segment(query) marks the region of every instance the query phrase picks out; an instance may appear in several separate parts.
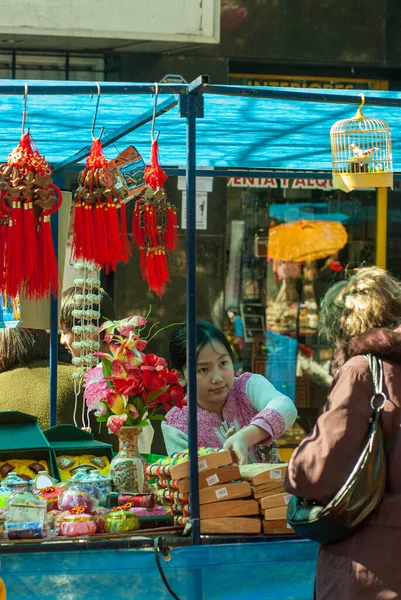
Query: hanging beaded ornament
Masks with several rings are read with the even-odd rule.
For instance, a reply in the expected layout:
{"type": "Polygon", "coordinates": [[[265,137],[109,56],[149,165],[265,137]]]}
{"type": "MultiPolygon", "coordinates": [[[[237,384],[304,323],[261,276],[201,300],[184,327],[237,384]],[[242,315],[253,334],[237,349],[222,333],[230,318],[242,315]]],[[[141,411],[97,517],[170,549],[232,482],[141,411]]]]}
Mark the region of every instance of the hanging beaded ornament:
{"type": "Polygon", "coordinates": [[[120,194],[116,187],[116,177],[108,167],[108,162],[103,153],[100,139],[95,138],[92,143],[91,150],[86,162],[86,168],[80,173],[77,190],[75,195],[76,201],[72,254],[74,260],[84,260],[95,263],[99,268],[105,269],[107,274],[110,270],[114,270],[119,262],[127,262],[131,254],[131,250],[127,234],[125,204],[120,201],[120,194]]]}
{"type": "MultiPolygon", "coordinates": [[[[81,391],[83,379],[87,371],[98,364],[99,360],[92,354],[99,351],[100,343],[99,339],[100,301],[99,289],[100,285],[100,276],[97,265],[81,260],[75,263],[74,267],[76,275],[74,282],[75,289],[73,299],[74,306],[72,314],[73,318],[73,325],[72,329],[74,336],[72,346],[74,350],[74,356],[72,360],[74,367],[74,388],[75,394],[74,423],[78,427],[76,414],[78,402],[81,391]]],[[[89,428],[89,415],[85,411],[85,403],[83,403],[81,419],[83,428],[89,428]]]]}
{"type": "Polygon", "coordinates": [[[178,241],[177,230],[177,211],[175,206],[167,201],[167,196],[164,189],[164,183],[167,178],[166,174],[160,166],[158,160],[158,140],[152,140],[151,165],[145,168],[145,181],[148,186],[144,194],[136,203],[133,215],[132,233],[136,244],[140,251],[140,262],[142,278],[148,282],[149,289],[161,297],[164,293],[166,284],[170,281],[166,253],[175,249],[178,241]]]}
{"type": "Polygon", "coordinates": [[[29,132],[23,134],[18,145],[10,154],[7,164],[0,167],[0,261],[1,268],[0,282],[1,290],[7,292],[8,296],[15,297],[20,293],[30,299],[48,298],[50,292],[57,298],[59,281],[58,266],[53,241],[49,216],[60,208],[62,196],[59,188],[53,184],[51,176],[52,172],[48,164],[35,147],[29,132]]]}

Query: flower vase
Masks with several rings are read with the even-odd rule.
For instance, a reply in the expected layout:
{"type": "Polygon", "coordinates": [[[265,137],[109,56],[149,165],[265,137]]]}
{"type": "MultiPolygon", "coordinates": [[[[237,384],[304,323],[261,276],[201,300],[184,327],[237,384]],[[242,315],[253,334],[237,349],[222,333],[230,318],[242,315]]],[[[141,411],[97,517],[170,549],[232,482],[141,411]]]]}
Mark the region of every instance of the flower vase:
{"type": "Polygon", "coordinates": [[[138,438],[142,431],[142,428],[123,426],[117,434],[119,441],[119,450],[115,457],[111,460],[110,471],[114,489],[120,493],[129,494],[146,493],[148,490],[148,485],[145,473],[146,461],[140,454],[138,450],[138,438]]]}

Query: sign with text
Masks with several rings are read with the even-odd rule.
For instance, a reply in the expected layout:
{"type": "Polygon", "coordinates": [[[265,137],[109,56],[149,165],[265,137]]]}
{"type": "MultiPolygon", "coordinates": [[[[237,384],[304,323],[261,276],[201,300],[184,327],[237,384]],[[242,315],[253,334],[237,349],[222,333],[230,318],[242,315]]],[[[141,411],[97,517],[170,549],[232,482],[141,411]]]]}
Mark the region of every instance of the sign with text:
{"type": "Polygon", "coordinates": [[[369,89],[388,90],[389,86],[388,81],[375,79],[323,77],[305,76],[267,75],[237,74],[230,74],[230,83],[237,85],[258,86],[281,87],[321,89],[369,89]]]}
{"type": "Polygon", "coordinates": [[[331,179],[301,178],[296,179],[282,178],[262,178],[264,177],[252,178],[232,177],[227,179],[227,186],[230,187],[252,188],[283,189],[319,189],[325,191],[333,191],[333,184],[331,179]]]}

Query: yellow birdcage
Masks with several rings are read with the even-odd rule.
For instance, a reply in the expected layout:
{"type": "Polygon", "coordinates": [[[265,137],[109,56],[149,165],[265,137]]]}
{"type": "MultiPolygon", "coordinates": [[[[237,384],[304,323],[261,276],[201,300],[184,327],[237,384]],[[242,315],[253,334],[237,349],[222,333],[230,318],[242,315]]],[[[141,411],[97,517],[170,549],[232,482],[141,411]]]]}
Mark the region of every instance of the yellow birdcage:
{"type": "Polygon", "coordinates": [[[355,189],[366,188],[393,187],[393,176],[391,134],[389,125],[383,120],[376,118],[366,118],[361,111],[365,101],[364,94],[360,93],[361,102],[354,118],[340,120],[333,124],[330,132],[332,155],[333,187],[348,192],[355,189]]]}

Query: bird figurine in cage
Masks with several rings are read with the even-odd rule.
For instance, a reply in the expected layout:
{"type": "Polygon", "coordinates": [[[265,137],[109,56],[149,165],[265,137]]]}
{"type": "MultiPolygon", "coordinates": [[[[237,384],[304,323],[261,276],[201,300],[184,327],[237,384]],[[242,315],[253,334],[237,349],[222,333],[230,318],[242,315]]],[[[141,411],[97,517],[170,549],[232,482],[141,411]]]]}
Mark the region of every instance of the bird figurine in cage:
{"type": "Polygon", "coordinates": [[[366,188],[393,187],[393,175],[392,156],[391,133],[389,125],[382,119],[365,117],[362,111],[365,100],[364,94],[359,94],[361,101],[355,116],[349,119],[345,119],[335,122],[330,131],[332,155],[333,187],[347,192],[357,189],[366,188]]]}

